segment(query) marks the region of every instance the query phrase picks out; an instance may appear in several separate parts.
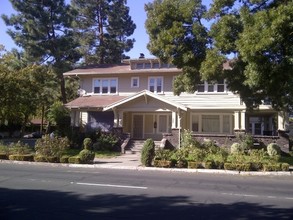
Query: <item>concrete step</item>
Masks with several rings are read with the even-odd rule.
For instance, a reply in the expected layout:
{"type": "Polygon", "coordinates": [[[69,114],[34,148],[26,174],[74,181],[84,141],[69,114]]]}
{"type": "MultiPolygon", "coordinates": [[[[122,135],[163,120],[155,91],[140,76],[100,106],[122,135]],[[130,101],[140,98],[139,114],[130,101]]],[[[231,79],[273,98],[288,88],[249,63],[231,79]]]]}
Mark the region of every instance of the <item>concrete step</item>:
{"type": "MultiPolygon", "coordinates": [[[[125,153],[128,154],[134,154],[141,153],[145,140],[130,140],[129,144],[128,145],[125,150],[125,153]]],[[[154,141],[155,143],[156,149],[158,149],[160,147],[161,141],[154,141]]]]}

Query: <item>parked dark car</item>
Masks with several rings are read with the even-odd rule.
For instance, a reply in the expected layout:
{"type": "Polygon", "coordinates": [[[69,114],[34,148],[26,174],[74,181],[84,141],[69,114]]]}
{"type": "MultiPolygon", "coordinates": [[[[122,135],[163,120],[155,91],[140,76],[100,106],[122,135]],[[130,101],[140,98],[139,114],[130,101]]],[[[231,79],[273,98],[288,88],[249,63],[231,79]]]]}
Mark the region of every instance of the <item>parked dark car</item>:
{"type": "Polygon", "coordinates": [[[43,132],[36,131],[38,132],[34,132],[23,136],[23,138],[41,138],[43,134],[41,133],[43,132]]]}

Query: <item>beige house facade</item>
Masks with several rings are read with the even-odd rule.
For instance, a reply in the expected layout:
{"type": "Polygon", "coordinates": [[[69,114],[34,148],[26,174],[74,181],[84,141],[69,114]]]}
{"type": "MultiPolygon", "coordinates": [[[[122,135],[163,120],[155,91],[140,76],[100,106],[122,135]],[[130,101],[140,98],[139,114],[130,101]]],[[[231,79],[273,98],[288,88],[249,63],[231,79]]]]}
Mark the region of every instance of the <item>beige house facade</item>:
{"type": "Polygon", "coordinates": [[[219,141],[230,140],[239,133],[248,133],[258,137],[278,139],[280,132],[287,131],[288,120],[287,116],[280,112],[276,112],[267,102],[252,111],[248,111],[238,95],[228,90],[225,80],[219,81],[215,84],[207,82],[199,82],[197,91],[191,94],[183,93],[179,96],[173,95],[173,81],[182,71],[169,64],[162,63],[157,59],[124,59],[120,65],[101,65],[77,69],[64,73],[64,77],[78,77],[80,81],[79,97],[65,105],[71,110],[71,125],[77,127],[82,127],[87,130],[101,129],[105,131],[118,130],[129,135],[133,139],[144,139],[151,138],[155,140],[166,138],[174,145],[178,146],[182,129],[190,130],[195,137],[204,138],[209,137],[219,141]]]}

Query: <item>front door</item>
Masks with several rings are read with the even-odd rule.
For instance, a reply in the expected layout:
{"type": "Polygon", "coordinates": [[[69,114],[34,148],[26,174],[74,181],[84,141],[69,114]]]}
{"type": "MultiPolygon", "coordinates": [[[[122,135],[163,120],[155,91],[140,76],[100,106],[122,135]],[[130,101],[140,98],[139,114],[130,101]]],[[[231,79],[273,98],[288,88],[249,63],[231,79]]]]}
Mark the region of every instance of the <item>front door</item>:
{"type": "Polygon", "coordinates": [[[136,139],[143,139],[143,115],[133,115],[133,138],[136,139]]]}

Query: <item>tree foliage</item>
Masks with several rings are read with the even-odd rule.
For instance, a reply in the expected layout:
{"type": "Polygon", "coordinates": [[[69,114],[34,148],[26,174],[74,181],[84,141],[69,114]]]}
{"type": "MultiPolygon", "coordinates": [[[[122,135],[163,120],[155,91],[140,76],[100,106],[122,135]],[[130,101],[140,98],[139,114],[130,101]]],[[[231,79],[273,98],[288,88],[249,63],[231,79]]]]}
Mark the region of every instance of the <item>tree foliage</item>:
{"type": "Polygon", "coordinates": [[[74,39],[73,35],[73,31],[71,27],[74,13],[70,6],[65,4],[64,0],[49,0],[45,1],[33,0],[28,1],[24,0],[9,0],[17,13],[10,16],[1,15],[7,26],[11,26],[13,28],[8,29],[8,33],[18,46],[22,47],[27,55],[28,55],[31,61],[39,63],[46,63],[52,65],[53,70],[58,77],[61,88],[61,93],[63,102],[66,102],[66,97],[64,80],[62,74],[68,69],[70,64],[79,60],[80,56],[76,49],[78,45],[74,39]]]}
{"type": "Polygon", "coordinates": [[[127,38],[132,35],[136,27],[129,15],[129,7],[126,6],[126,0],[73,0],[72,3],[73,8],[79,13],[74,23],[75,25],[76,36],[78,39],[81,46],[80,50],[83,55],[84,61],[87,64],[93,64],[100,63],[98,64],[111,63],[120,63],[121,59],[125,57],[124,52],[128,52],[133,47],[134,39],[127,38]]]}
{"type": "Polygon", "coordinates": [[[165,62],[171,62],[178,67],[183,69],[183,74],[175,79],[175,94],[179,94],[184,91],[192,92],[196,90],[196,84],[200,79],[199,71],[200,65],[205,58],[206,48],[209,41],[207,28],[203,25],[201,21],[206,9],[199,0],[192,1],[168,0],[156,0],[152,3],[148,3],[145,7],[148,17],[146,22],[146,26],[150,39],[148,47],[152,54],[156,55],[165,62]]]}
{"type": "Polygon", "coordinates": [[[0,110],[0,122],[4,123],[5,122],[25,125],[28,121],[37,111],[42,106],[49,106],[51,103],[50,97],[54,97],[55,86],[48,83],[54,81],[54,76],[46,67],[34,64],[30,64],[23,60],[20,54],[16,54],[12,52],[7,52],[3,51],[0,57],[0,87],[1,91],[0,102],[1,103],[0,110]]]}
{"type": "Polygon", "coordinates": [[[147,4],[145,8],[148,16],[146,23],[146,27],[150,37],[150,41],[148,47],[153,54],[164,60],[171,61],[178,67],[183,69],[183,74],[174,81],[175,94],[185,91],[192,92],[196,90],[196,84],[201,80],[215,81],[221,78],[225,78],[231,91],[239,94],[248,107],[258,106],[263,100],[268,98],[276,109],[291,109],[293,104],[293,54],[293,2],[286,0],[214,0],[210,9],[206,12],[200,1],[188,0],[183,1],[175,0],[156,0],[152,3],[147,4]],[[209,19],[212,24],[209,30],[203,24],[203,18],[209,19]],[[235,57],[229,63],[230,68],[223,68],[223,65],[231,55],[235,57]]]}

